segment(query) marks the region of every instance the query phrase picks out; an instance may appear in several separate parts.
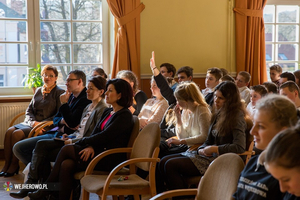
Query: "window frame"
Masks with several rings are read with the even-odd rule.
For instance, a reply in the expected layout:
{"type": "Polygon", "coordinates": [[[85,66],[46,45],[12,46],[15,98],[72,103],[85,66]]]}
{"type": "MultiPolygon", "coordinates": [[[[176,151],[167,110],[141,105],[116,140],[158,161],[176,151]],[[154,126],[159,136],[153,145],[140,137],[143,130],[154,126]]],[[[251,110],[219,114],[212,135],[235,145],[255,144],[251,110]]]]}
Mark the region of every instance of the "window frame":
{"type": "MultiPolygon", "coordinates": [[[[39,1],[35,0],[26,0],[27,12],[27,28],[28,40],[24,42],[17,42],[17,43],[28,44],[28,64],[5,64],[5,66],[37,66],[37,63],[41,63],[41,57],[40,44],[41,46],[40,37],[40,26],[39,5],[39,1]]],[[[110,54],[112,45],[109,43],[113,42],[110,40],[113,28],[110,26],[110,22],[113,21],[113,18],[109,11],[108,5],[106,0],[102,0],[102,53],[102,65],[104,70],[110,75],[110,54]]],[[[19,86],[17,87],[0,87],[0,97],[27,95],[32,95],[32,90],[26,87],[19,86]]],[[[62,64],[70,66],[89,65],[88,63],[76,64],[62,64]]],[[[4,41],[4,43],[15,43],[15,42],[4,41]]],[[[63,65],[58,63],[53,66],[59,66],[63,65]]],[[[73,0],[69,0],[71,5],[73,0]]],[[[62,89],[66,86],[61,85],[62,89]]],[[[93,66],[98,64],[92,63],[93,66]]],[[[23,19],[15,19],[18,20],[25,20],[23,19]]],[[[42,67],[46,64],[41,64],[42,67]]],[[[72,28],[70,33],[72,34],[72,28]]]]}
{"type": "Polygon", "coordinates": [[[266,4],[267,5],[275,5],[275,19],[273,23],[267,22],[265,22],[265,26],[268,25],[274,25],[275,27],[273,34],[274,34],[273,37],[277,38],[277,30],[276,26],[281,25],[298,25],[298,41],[294,42],[290,42],[278,41],[276,39],[273,41],[265,41],[265,45],[275,45],[274,48],[274,52],[272,52],[272,59],[273,60],[269,61],[266,60],[267,70],[269,73],[269,67],[274,64],[289,63],[299,63],[295,65],[295,70],[296,70],[300,69],[299,62],[300,64],[300,13],[299,13],[298,18],[299,18],[297,23],[278,23],[277,20],[277,6],[281,5],[284,6],[298,5],[299,6],[299,10],[300,12],[300,0],[268,0],[266,4]],[[296,55],[297,59],[293,60],[280,60],[280,61],[276,58],[280,55],[277,51],[278,49],[277,45],[279,44],[296,44],[298,45],[298,49],[296,49],[296,55]]]}

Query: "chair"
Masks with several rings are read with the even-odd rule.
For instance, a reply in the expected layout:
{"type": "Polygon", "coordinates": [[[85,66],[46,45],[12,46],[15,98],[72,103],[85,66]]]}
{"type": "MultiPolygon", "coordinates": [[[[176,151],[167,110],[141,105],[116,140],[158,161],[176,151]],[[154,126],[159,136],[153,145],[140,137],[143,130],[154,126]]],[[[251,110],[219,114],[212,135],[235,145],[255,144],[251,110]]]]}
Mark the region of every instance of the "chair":
{"type": "Polygon", "coordinates": [[[20,113],[14,117],[11,121],[9,125],[9,127],[13,126],[16,120],[20,117],[26,114],[24,113],[26,112],[22,112],[20,113]]]}
{"type": "MultiPolygon", "coordinates": [[[[133,145],[135,140],[139,133],[139,120],[137,116],[133,116],[134,125],[131,134],[127,147],[132,147],[133,145]]],[[[83,171],[75,173],[74,177],[76,180],[80,180],[84,175],[85,171],[83,171]]],[[[129,170],[126,168],[124,168],[117,173],[119,175],[129,175],[129,170]]],[[[110,173],[106,171],[99,171],[95,170],[94,169],[93,174],[102,175],[107,175],[110,173]]],[[[130,154],[127,155],[128,159],[130,158],[130,154]]]]}
{"type": "MultiPolygon", "coordinates": [[[[253,150],[254,144],[253,137],[250,133],[251,127],[252,129],[253,124],[252,120],[248,117],[246,117],[245,122],[246,120],[247,127],[245,132],[246,136],[246,149],[248,150],[243,153],[239,154],[236,154],[240,156],[244,159],[246,165],[250,159],[252,155],[255,155],[255,153],[253,150]]],[[[190,186],[193,185],[197,185],[199,182],[202,176],[191,176],[187,177],[183,177],[186,184],[190,186]]],[[[197,148],[201,145],[195,145],[189,148],[191,149],[188,150],[197,150],[197,148]]]]}
{"type": "Polygon", "coordinates": [[[153,197],[149,200],[160,200],[170,198],[176,196],[181,196],[192,195],[196,196],[195,200],[226,200],[233,199],[232,196],[236,190],[238,181],[240,174],[244,167],[244,163],[242,159],[237,154],[231,153],[226,154],[222,155],[213,161],[208,168],[206,172],[202,178],[199,184],[198,189],[181,189],[164,192],[153,197]]]}
{"type": "MultiPolygon", "coordinates": [[[[32,129],[31,130],[28,136],[28,138],[30,137],[34,137],[40,135],[40,132],[44,127],[49,126],[53,124],[53,121],[43,121],[45,122],[41,122],[32,129]]],[[[18,118],[26,114],[24,113],[26,112],[21,112],[12,119],[9,125],[9,127],[13,126],[18,118]]]]}
{"type": "Polygon", "coordinates": [[[89,192],[96,193],[100,196],[102,200],[106,200],[108,195],[113,195],[115,198],[118,194],[122,197],[125,195],[134,195],[135,199],[138,199],[140,194],[149,194],[152,196],[156,195],[155,180],[155,170],[156,164],[161,160],[158,158],[160,139],[160,131],[158,123],[150,123],[144,127],[137,137],[132,148],[120,148],[108,150],[100,154],[92,160],[86,170],[85,175],[81,180],[81,184],[83,189],[82,195],[82,199],[85,200],[89,199],[89,192]],[[117,166],[111,171],[109,175],[92,175],[94,168],[100,159],[112,153],[131,153],[130,158],[117,166]],[[119,181],[120,176],[116,175],[119,170],[129,165],[130,174],[127,180],[119,181]],[[149,172],[149,181],[141,178],[136,173],[136,167],[149,172]]]}

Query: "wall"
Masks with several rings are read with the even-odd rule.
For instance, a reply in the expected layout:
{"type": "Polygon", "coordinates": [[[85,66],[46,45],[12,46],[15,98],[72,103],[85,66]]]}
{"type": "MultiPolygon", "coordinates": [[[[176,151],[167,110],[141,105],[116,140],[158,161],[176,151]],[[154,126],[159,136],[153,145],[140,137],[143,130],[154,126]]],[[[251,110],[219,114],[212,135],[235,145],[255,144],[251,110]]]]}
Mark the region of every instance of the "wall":
{"type": "Polygon", "coordinates": [[[187,65],[194,68],[194,76],[200,78],[204,78],[207,68],[214,67],[225,68],[230,72],[235,72],[234,29],[234,15],[232,10],[234,5],[233,0],[176,0],[143,0],[146,9],[141,13],[141,79],[149,79],[151,72],[149,65],[149,60],[151,56],[151,52],[155,50],[156,58],[156,65],[158,66],[164,62],[169,62],[175,65],[177,69],[183,66],[187,65]]]}

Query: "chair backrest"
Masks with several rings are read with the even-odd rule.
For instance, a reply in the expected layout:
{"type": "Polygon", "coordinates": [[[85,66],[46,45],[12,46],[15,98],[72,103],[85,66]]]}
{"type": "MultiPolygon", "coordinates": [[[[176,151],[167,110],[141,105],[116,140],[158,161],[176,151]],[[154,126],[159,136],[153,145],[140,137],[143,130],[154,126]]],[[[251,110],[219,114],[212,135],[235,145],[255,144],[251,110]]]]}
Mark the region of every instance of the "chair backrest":
{"type": "Polygon", "coordinates": [[[222,200],[226,199],[227,200],[232,199],[232,195],[236,190],[238,181],[240,174],[244,167],[244,163],[242,159],[237,154],[231,153],[227,153],[220,156],[211,163],[207,170],[202,178],[198,187],[198,193],[196,199],[199,200],[222,200]]]}
{"type": "Polygon", "coordinates": [[[133,127],[129,141],[127,147],[132,147],[137,136],[138,136],[139,132],[139,121],[138,117],[134,115],[133,118],[134,123],[134,127],[133,127]]]}
{"type": "MultiPolygon", "coordinates": [[[[134,143],[132,148],[131,159],[134,158],[151,158],[155,148],[159,147],[160,141],[160,129],[158,124],[153,122],[145,126],[142,130],[138,135],[134,143]]],[[[145,171],[149,171],[149,163],[144,162],[142,163],[137,163],[136,166],[145,171]]]]}

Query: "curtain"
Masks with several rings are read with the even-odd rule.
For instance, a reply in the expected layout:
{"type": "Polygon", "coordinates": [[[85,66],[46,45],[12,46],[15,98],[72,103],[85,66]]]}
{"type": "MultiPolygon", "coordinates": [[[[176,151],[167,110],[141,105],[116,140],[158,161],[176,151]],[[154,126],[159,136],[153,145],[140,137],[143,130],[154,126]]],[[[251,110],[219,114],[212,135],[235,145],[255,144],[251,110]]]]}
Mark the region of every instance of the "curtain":
{"type": "Polygon", "coordinates": [[[112,73],[111,77],[114,78],[119,70],[132,70],[139,78],[140,72],[140,14],[145,8],[144,4],[140,3],[140,0],[107,0],[108,5],[110,9],[116,20],[118,27],[116,38],[116,42],[114,58],[113,64],[112,73]]]}
{"type": "Polygon", "coordinates": [[[235,11],[236,33],[236,59],[237,73],[240,71],[248,71],[251,75],[251,80],[250,85],[257,85],[267,81],[266,61],[265,46],[265,31],[263,17],[263,9],[267,1],[268,0],[236,0],[234,11],[235,11]]]}

